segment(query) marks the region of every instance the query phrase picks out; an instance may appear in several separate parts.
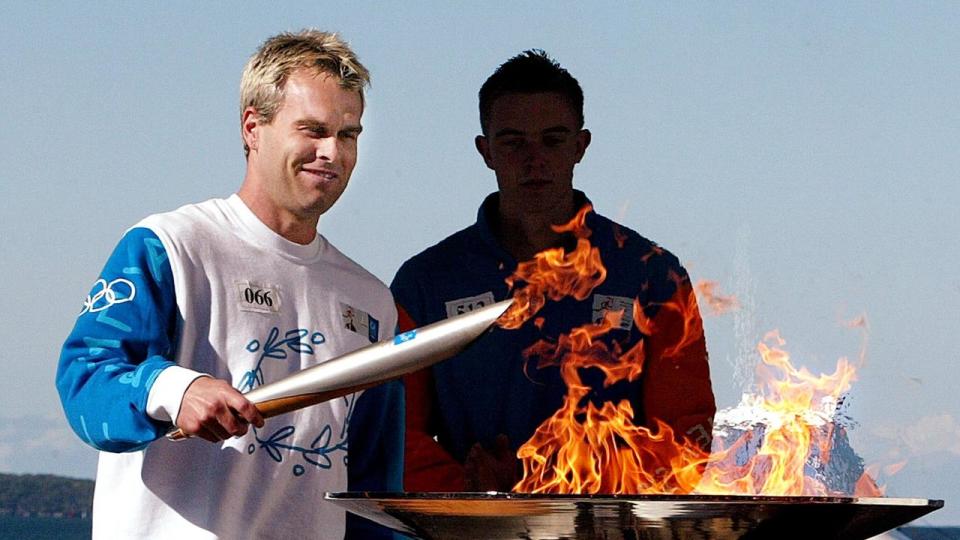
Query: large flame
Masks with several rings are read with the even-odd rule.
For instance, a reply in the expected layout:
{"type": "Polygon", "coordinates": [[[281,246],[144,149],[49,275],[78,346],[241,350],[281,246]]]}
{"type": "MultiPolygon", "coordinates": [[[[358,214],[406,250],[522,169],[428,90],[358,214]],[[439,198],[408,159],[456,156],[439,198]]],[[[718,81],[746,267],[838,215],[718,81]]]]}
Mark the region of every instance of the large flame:
{"type": "MultiPolygon", "coordinates": [[[[819,496],[836,495],[823,482],[805,473],[810,459],[828,460],[831,454],[832,428],[812,419],[812,412],[836,406],[855,380],[855,366],[841,357],[833,374],[816,376],[804,368],[794,368],[778,332],[770,332],[757,347],[762,361],[758,369],[761,394],[754,397],[755,404],[769,420],[759,444],[750,432],[711,453],[658,419],[653,427],[634,424],[634,412],[629,402],[594,404],[580,375],[583,368],[600,369],[604,374],[604,387],[622,380],[634,381],[642,374],[647,354],[642,340],[630,350],[621,351],[615,343],[612,350],[599,338],[619,325],[622,313],[611,312],[598,323],[581,326],[551,342],[537,342],[524,353],[539,358],[538,367],[557,366],[568,389],[560,410],[541,424],[532,437],[517,451],[524,473],[514,492],[572,494],[665,494],[686,493],[819,496]],[[754,449],[744,460],[744,449],[754,449]]],[[[585,300],[607,275],[598,250],[590,245],[585,219],[590,206],[583,208],[571,222],[554,230],[572,233],[577,239],[576,250],[551,249],[538,254],[533,261],[521,264],[508,282],[514,288],[514,307],[498,322],[504,328],[517,328],[535,315],[546,301],[569,296],[585,300]]],[[[737,308],[736,298],[719,294],[716,282],[701,282],[674,300],[657,306],[682,318],[683,334],[659,355],[662,361],[680,353],[686,346],[702,337],[696,294],[713,315],[737,308]]],[[[638,301],[633,304],[633,322],[645,336],[657,333],[656,322],[646,317],[638,301]]],[[[875,496],[883,493],[867,473],[856,485],[856,495],[875,496]]],[[[865,328],[865,319],[854,324],[865,328]]]]}

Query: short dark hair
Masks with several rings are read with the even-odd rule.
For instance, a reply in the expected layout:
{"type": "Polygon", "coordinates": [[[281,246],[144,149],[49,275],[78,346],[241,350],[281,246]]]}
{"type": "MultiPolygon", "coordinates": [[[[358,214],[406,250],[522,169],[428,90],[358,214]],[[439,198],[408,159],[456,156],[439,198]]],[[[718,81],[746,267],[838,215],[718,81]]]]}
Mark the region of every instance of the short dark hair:
{"type": "Polygon", "coordinates": [[[494,101],[502,95],[512,93],[531,93],[552,92],[560,94],[569,104],[577,117],[579,129],[584,125],[583,106],[583,92],[577,80],[565,69],[544,51],[539,49],[529,49],[502,64],[484,83],[479,92],[479,106],[481,127],[485,135],[489,125],[491,110],[494,101]]]}

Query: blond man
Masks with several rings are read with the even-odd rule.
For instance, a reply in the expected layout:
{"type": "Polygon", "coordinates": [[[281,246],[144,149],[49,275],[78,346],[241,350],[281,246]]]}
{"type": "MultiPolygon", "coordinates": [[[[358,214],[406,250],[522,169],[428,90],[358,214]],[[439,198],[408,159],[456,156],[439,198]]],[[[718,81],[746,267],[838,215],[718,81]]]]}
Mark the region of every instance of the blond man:
{"type": "Polygon", "coordinates": [[[399,384],[386,385],[264,421],[244,392],[392,335],[397,316],[386,286],[335,248],[317,230],[318,220],[342,195],[355,164],[368,74],[349,47],[334,34],[310,30],[269,38],[246,64],[241,81],[241,128],[247,169],[238,193],[145,218],[126,232],[93,286],[61,355],[56,381],[67,418],[81,439],[101,451],[94,502],[94,538],[368,538],[387,533],[366,522],[347,520],[343,512],[322,501],[324,491],[400,489],[403,395],[399,384]],[[193,437],[183,442],[170,442],[162,436],[175,426],[193,437]],[[356,322],[350,329],[341,323],[347,311],[356,322]]]}

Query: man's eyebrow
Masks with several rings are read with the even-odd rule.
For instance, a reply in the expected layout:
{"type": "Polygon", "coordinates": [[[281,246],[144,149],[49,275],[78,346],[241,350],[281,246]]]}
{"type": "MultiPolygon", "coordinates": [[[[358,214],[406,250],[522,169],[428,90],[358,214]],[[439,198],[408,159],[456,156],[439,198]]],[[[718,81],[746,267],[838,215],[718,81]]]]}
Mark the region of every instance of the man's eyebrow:
{"type": "MultiPolygon", "coordinates": [[[[521,136],[526,135],[526,132],[513,128],[505,128],[498,131],[494,134],[494,138],[505,136],[521,136]]],[[[541,134],[567,134],[572,133],[572,130],[565,126],[559,125],[547,128],[541,131],[541,134]]]]}
{"type": "Polygon", "coordinates": [[[295,125],[298,127],[304,127],[313,129],[324,128],[326,127],[326,124],[317,120],[306,119],[296,120],[295,125]]]}
{"type": "Polygon", "coordinates": [[[494,138],[505,136],[521,136],[526,133],[522,131],[514,128],[505,128],[498,131],[494,134],[494,138]]]}
{"type": "MultiPolygon", "coordinates": [[[[316,120],[306,119],[295,121],[295,126],[306,128],[313,130],[320,130],[328,127],[327,123],[316,120]]],[[[357,124],[355,125],[349,125],[340,130],[341,132],[354,133],[359,134],[363,129],[362,125],[357,124]]]]}

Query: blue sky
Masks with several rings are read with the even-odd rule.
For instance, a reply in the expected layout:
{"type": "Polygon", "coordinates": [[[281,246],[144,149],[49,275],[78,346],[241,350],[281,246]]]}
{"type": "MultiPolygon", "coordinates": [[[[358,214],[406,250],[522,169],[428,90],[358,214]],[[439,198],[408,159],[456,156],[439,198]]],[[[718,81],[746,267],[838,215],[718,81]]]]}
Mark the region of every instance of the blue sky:
{"type": "Polygon", "coordinates": [[[922,523],[960,525],[960,413],[957,332],[960,327],[960,188],[956,179],[960,166],[960,5],[947,2],[777,2],[635,4],[563,2],[410,2],[394,7],[374,2],[245,3],[231,6],[209,3],[0,3],[0,120],[0,294],[4,301],[0,338],[6,344],[0,385],[0,471],[94,476],[96,456],[67,431],[52,382],[59,348],[108,253],[124,230],[145,215],[237,190],[243,174],[237,91],[242,64],[266,36],[309,26],[341,31],[373,73],[357,169],[343,198],[321,221],[321,232],[387,283],[403,260],[473,221],[478,204],[496,185],[472,146],[478,130],[476,91],[495,66],[525,48],[545,48],[578,77],[586,93],[586,122],[594,138],[574,182],[605,213],[677,253],[695,280],[710,279],[742,299],[739,313],[706,320],[715,390],[722,406],[736,405],[763,332],[778,328],[796,362],[816,371],[832,371],[838,357],[858,355],[862,338],[839,323],[865,313],[869,322],[866,363],[850,396],[854,447],[869,461],[908,459],[905,468],[887,481],[890,496],[947,499],[947,506],[922,523]]]}

